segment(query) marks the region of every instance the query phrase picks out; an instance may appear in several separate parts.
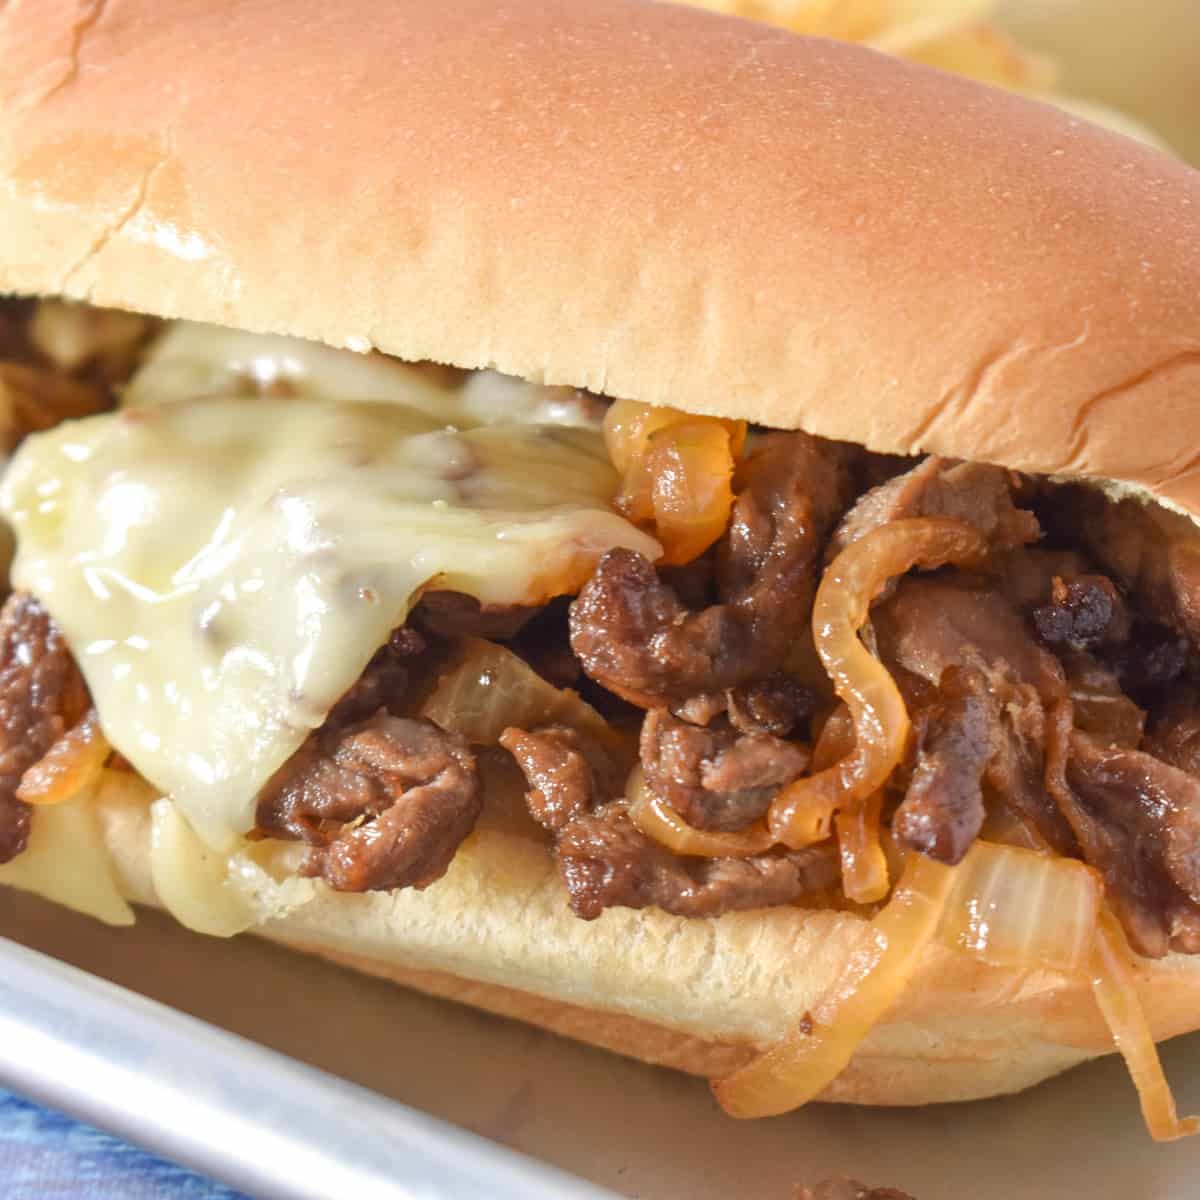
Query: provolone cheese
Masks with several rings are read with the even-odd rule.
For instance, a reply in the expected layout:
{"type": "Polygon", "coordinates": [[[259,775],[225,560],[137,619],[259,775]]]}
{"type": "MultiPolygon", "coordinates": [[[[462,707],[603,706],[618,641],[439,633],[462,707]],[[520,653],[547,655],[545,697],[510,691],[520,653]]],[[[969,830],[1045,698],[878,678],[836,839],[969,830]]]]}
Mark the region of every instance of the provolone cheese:
{"type": "Polygon", "coordinates": [[[227,848],[253,824],[255,795],[355,680],[427,584],[462,591],[490,604],[535,603],[579,587],[605,549],[623,545],[657,558],[658,544],[616,515],[607,504],[616,482],[599,434],[583,429],[498,424],[459,432],[398,404],[261,398],[254,403],[214,398],[133,409],[63,425],[25,441],[4,480],[0,507],[18,531],[14,584],[37,594],[61,627],[87,680],[108,739],[150,782],[173,798],[194,828],[212,847],[227,848]]]}
{"type": "Polygon", "coordinates": [[[460,427],[506,423],[567,425],[600,428],[604,406],[595,398],[569,387],[547,387],[490,371],[473,372],[464,382],[376,353],[357,353],[287,336],[257,334],[200,323],[176,322],[151,346],[138,373],[123,393],[122,405],[135,407],[208,397],[298,397],[336,401],[367,401],[399,403],[460,427]]]}

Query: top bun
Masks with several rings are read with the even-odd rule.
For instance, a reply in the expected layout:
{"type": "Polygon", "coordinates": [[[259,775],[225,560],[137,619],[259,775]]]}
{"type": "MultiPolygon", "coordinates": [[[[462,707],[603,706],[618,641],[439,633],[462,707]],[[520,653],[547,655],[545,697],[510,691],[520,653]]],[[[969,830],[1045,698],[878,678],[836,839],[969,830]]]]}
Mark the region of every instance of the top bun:
{"type": "Polygon", "coordinates": [[[0,291],[63,294],[115,306],[474,367],[848,439],[885,452],[929,451],[1040,472],[1117,480],[1200,515],[1200,175],[1166,156],[1041,105],[859,49],[669,5],[626,0],[292,1],[285,6],[241,0],[128,0],[90,7],[49,0],[0,8],[0,291]]]}

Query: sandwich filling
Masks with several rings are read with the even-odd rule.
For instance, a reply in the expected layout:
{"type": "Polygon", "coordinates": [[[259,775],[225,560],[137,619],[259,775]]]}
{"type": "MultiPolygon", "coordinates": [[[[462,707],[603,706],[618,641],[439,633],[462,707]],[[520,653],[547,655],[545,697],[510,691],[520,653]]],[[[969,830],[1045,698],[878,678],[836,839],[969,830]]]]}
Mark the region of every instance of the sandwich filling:
{"type": "Polygon", "coordinates": [[[688,918],[795,903],[883,913],[912,892],[913,871],[955,868],[997,845],[1086,866],[1115,922],[1109,934],[1143,956],[1200,952],[1200,546],[1189,519],[1085,483],[1026,476],[990,464],[878,455],[850,445],[579,393],[264,337],[73,307],[9,302],[0,315],[0,393],[8,400],[10,462],[0,504],[17,537],[11,593],[0,616],[0,860],[18,860],[48,809],[73,798],[99,767],[136,772],[167,798],[192,843],[219,857],[265,843],[296,843],[295,871],[344,892],[432,886],[446,870],[484,805],[483,762],[507,754],[523,776],[530,828],[554,853],[570,908],[589,921],[613,906],[654,907],[688,918]]]}

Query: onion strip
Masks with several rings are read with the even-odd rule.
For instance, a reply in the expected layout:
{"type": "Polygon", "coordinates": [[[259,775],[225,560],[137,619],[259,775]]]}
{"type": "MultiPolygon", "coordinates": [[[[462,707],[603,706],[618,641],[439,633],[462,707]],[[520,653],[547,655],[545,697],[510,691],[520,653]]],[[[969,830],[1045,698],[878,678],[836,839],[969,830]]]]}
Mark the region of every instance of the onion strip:
{"type": "Polygon", "coordinates": [[[574,691],[555,687],[512,651],[503,646],[478,638],[464,638],[452,664],[442,673],[430,695],[423,702],[417,714],[477,745],[495,745],[507,726],[531,729],[552,724],[568,725],[606,745],[615,744],[616,735],[603,717],[574,691]]]}
{"type": "Polygon", "coordinates": [[[1103,883],[1098,871],[1077,860],[1039,853],[1034,850],[976,840],[962,860],[939,933],[940,941],[990,964],[1024,970],[1039,967],[1077,976],[1085,970],[1092,953],[1103,896],[1103,883]]]}
{"type": "Polygon", "coordinates": [[[759,823],[746,830],[735,832],[713,832],[696,829],[647,787],[642,767],[635,766],[629,777],[626,794],[630,802],[628,812],[635,826],[644,834],[679,855],[720,858],[744,858],[764,853],[774,845],[774,839],[764,825],[759,823]]]}
{"type": "Polygon", "coordinates": [[[97,711],[93,706],[81,721],[56,741],[42,758],[26,770],[16,792],[17,798],[26,803],[37,805],[52,805],[70,799],[97,779],[111,752],[111,747],[100,728],[97,711]]]}
{"type": "Polygon", "coordinates": [[[855,750],[833,766],[796,781],[782,791],[771,807],[767,822],[777,839],[797,849],[827,835],[837,807],[862,800],[882,788],[904,753],[910,726],[906,705],[890,673],[865,647],[858,636],[873,601],[892,578],[918,566],[928,569],[980,559],[987,551],[984,535],[963,522],[941,518],[900,519],[881,526],[845,548],[825,571],[814,601],[812,627],[818,653],[839,697],[846,703],[855,721],[855,750]]]}
{"type": "Polygon", "coordinates": [[[836,827],[844,893],[848,900],[861,904],[875,904],[887,895],[890,885],[889,869],[881,838],[881,815],[883,792],[879,791],[863,800],[857,800],[841,809],[837,816],[836,827]]]}
{"type": "Polygon", "coordinates": [[[748,1065],[711,1085],[723,1109],[734,1117],[747,1118],[783,1114],[812,1100],[841,1073],[864,1038],[905,990],[941,921],[957,870],[915,853],[910,856],[890,900],[871,922],[869,942],[852,956],[840,980],[795,1029],[748,1065]]]}
{"type": "Polygon", "coordinates": [[[1091,964],[1092,988],[1102,1013],[1111,1031],[1116,1048],[1123,1057],[1138,1093],[1142,1114],[1151,1137],[1159,1142],[1175,1140],[1200,1132],[1200,1117],[1179,1118],[1170,1088],[1165,1076],[1155,1043],[1141,1004],[1130,965],[1132,954],[1121,926],[1109,909],[1102,908],[1091,964]]]}

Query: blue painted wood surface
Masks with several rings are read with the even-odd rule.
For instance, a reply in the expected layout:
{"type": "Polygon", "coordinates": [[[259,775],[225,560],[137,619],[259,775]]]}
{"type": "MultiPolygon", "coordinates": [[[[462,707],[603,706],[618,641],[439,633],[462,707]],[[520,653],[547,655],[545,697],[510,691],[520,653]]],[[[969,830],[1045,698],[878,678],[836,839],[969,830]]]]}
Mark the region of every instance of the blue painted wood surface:
{"type": "Polygon", "coordinates": [[[240,1194],[134,1147],[110,1135],[0,1089],[0,1196],[5,1200],[247,1200],[240,1194]]]}

